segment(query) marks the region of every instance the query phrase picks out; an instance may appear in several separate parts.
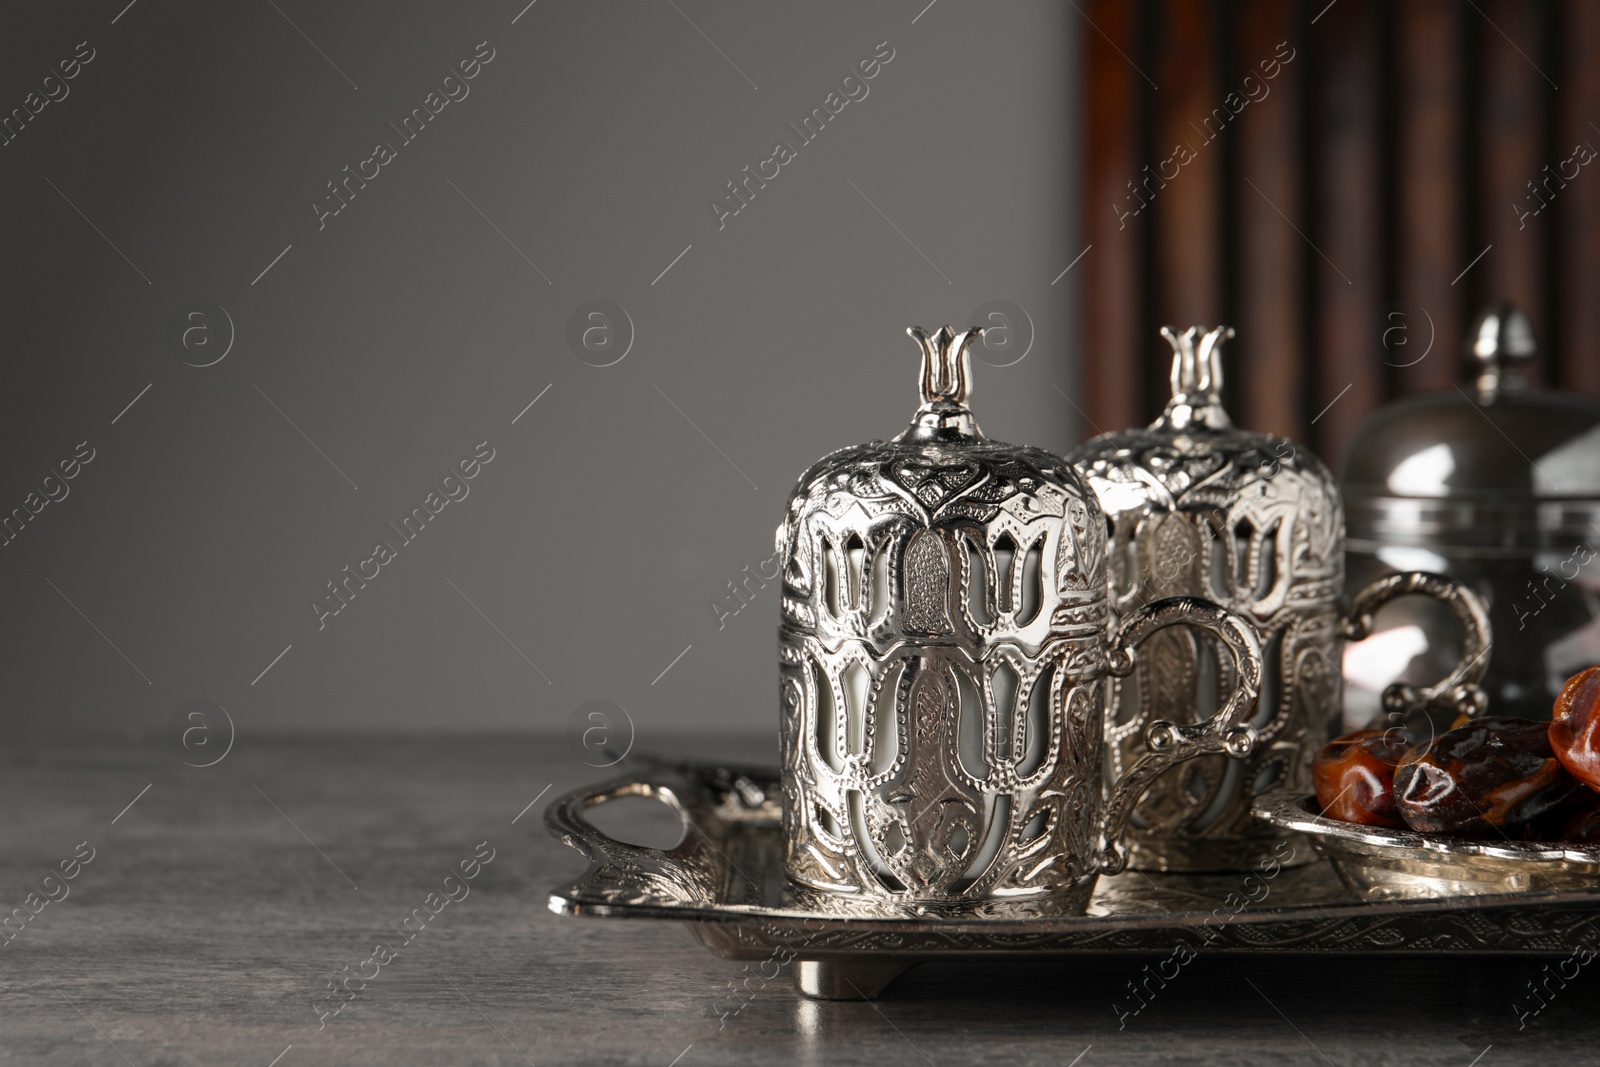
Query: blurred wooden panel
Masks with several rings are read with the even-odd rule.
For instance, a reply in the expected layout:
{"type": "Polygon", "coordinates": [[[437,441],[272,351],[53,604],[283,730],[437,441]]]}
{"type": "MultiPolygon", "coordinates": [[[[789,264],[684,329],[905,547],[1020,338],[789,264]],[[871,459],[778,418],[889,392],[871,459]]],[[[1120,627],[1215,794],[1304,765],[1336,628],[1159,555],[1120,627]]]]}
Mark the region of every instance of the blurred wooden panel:
{"type": "Polygon", "coordinates": [[[1294,228],[1307,229],[1302,200],[1301,103],[1305,69],[1304,56],[1287,43],[1297,37],[1294,7],[1279,0],[1246,0],[1238,9],[1233,86],[1237,84],[1250,102],[1236,123],[1237,181],[1233,194],[1238,228],[1238,337],[1231,345],[1232,354],[1226,376],[1236,383],[1235,419],[1252,428],[1304,440],[1308,423],[1302,400],[1305,389],[1304,301],[1303,296],[1305,242],[1294,228]],[[1281,60],[1284,53],[1295,56],[1288,64],[1281,60]]]}
{"type": "Polygon", "coordinates": [[[1404,395],[1466,381],[1459,349],[1465,326],[1488,299],[1512,299],[1530,314],[1546,351],[1539,370],[1560,387],[1600,393],[1600,161],[1571,170],[1576,145],[1600,147],[1600,0],[1152,0],[1123,4],[1102,0],[1085,8],[1099,28],[1083,31],[1088,79],[1086,229],[1096,262],[1085,274],[1086,410],[1106,430],[1145,422],[1152,398],[1164,391],[1164,362],[1152,342],[1158,325],[1229,319],[1241,331],[1229,361],[1230,407],[1241,424],[1298,436],[1336,466],[1352,434],[1375,407],[1404,395]],[[1265,96],[1234,112],[1227,98],[1262,59],[1276,56],[1279,41],[1293,51],[1265,96]],[[1181,142],[1195,155],[1163,180],[1160,166],[1181,142]],[[1149,173],[1166,182],[1139,198],[1127,183],[1149,173]],[[1220,126],[1219,106],[1232,117],[1220,137],[1206,125],[1220,126]],[[1135,60],[1153,73],[1160,89],[1132,67],[1135,60]]]}
{"type": "Polygon", "coordinates": [[[1457,0],[1409,0],[1397,7],[1397,44],[1395,62],[1398,306],[1390,310],[1402,316],[1385,322],[1384,358],[1396,367],[1405,392],[1448,387],[1457,378],[1465,319],[1470,315],[1460,287],[1451,284],[1468,259],[1461,236],[1465,198],[1458,178],[1462,157],[1462,17],[1473,13],[1457,0]]]}
{"type": "Polygon", "coordinates": [[[1325,460],[1334,465],[1360,422],[1384,397],[1380,295],[1384,269],[1385,235],[1382,230],[1377,3],[1372,0],[1343,0],[1324,13],[1314,31],[1318,78],[1314,89],[1318,132],[1315,224],[1308,234],[1318,253],[1313,265],[1316,291],[1315,353],[1311,370],[1313,382],[1311,444],[1325,460]]]}
{"type": "MultiPolygon", "coordinates": [[[[1541,57],[1540,13],[1544,6],[1523,0],[1479,0],[1487,27],[1480,31],[1483,81],[1479,139],[1480,189],[1477,208],[1483,244],[1492,248],[1470,274],[1478,300],[1509,299],[1522,307],[1530,317],[1540,341],[1550,338],[1546,299],[1545,243],[1556,213],[1548,209],[1521,218],[1519,213],[1539,209],[1544,201],[1537,198],[1530,183],[1536,183],[1547,161],[1545,153],[1548,123],[1544,97],[1551,86],[1536,65],[1541,57]]],[[[1481,249],[1469,249],[1469,257],[1481,249]]]]}
{"type": "Polygon", "coordinates": [[[1086,75],[1085,158],[1082,231],[1090,250],[1076,268],[1082,288],[1085,331],[1081,399],[1076,400],[1090,420],[1092,433],[1121,429],[1149,421],[1143,410],[1146,385],[1143,369],[1148,319],[1142,302],[1143,238],[1148,218],[1131,184],[1142,168],[1142,97],[1147,85],[1131,58],[1142,53],[1138,5],[1117,0],[1090,0],[1081,6],[1086,23],[1079,32],[1086,75]]]}
{"type": "MultiPolygon", "coordinates": [[[[1210,42],[1214,24],[1207,0],[1159,0],[1154,28],[1155,66],[1152,76],[1161,89],[1154,95],[1150,155],[1142,172],[1156,191],[1151,195],[1156,255],[1154,293],[1156,323],[1182,327],[1217,324],[1222,319],[1221,222],[1221,180],[1224,146],[1233,118],[1219,89],[1218,58],[1210,42]]],[[[1143,340],[1156,351],[1158,364],[1165,345],[1152,335],[1143,340]]]]}
{"type": "MultiPolygon", "coordinates": [[[[1560,316],[1555,339],[1559,347],[1552,350],[1557,365],[1555,379],[1561,387],[1600,394],[1600,157],[1594,158],[1562,192],[1558,213],[1561,246],[1558,287],[1560,316]]],[[[1590,0],[1567,0],[1562,9],[1562,30],[1558,42],[1562,73],[1554,74],[1560,86],[1555,151],[1558,160],[1570,159],[1580,143],[1592,154],[1600,144],[1600,38],[1600,5],[1590,0]]]]}

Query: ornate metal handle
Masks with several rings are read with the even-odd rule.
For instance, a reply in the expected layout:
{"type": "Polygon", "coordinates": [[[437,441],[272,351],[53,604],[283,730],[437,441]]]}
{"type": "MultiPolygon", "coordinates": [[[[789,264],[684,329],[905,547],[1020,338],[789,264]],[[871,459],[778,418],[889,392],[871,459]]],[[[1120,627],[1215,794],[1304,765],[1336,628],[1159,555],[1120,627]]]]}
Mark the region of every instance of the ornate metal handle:
{"type": "Polygon", "coordinates": [[[1367,585],[1354,598],[1342,624],[1342,635],[1350,641],[1361,641],[1372,635],[1374,615],[1384,604],[1406,595],[1430,596],[1448,606],[1463,629],[1462,659],[1447,677],[1430,687],[1418,688],[1396,682],[1385,688],[1381,701],[1385,712],[1402,712],[1421,707],[1445,709],[1472,719],[1485,709],[1487,697],[1479,685],[1486,671],[1492,646],[1492,631],[1483,597],[1470,587],[1443,575],[1417,571],[1384,576],[1367,585]]]}
{"type": "Polygon", "coordinates": [[[1103,850],[1099,859],[1100,871],[1113,874],[1123,869],[1127,860],[1119,844],[1134,806],[1156,778],[1176,764],[1204,754],[1222,752],[1239,759],[1253,752],[1257,739],[1255,729],[1247,723],[1257,704],[1263,664],[1257,634],[1240,615],[1206,600],[1190,597],[1173,597],[1154,602],[1131,615],[1117,633],[1108,656],[1110,673],[1120,678],[1129,675],[1136,665],[1136,647],[1157,630],[1176,624],[1196,625],[1213,633],[1232,654],[1239,678],[1226,705],[1207,721],[1187,726],[1162,720],[1149,723],[1144,734],[1148,751],[1115,784],[1102,821],[1103,850]]]}
{"type": "Polygon", "coordinates": [[[585,818],[586,809],[621,797],[636,796],[661,800],[688,821],[680,791],[693,795],[695,784],[679,775],[666,777],[667,781],[652,780],[641,775],[632,775],[571,792],[553,801],[545,813],[546,827],[557,837],[589,858],[590,868],[574,887],[574,896],[604,896],[624,903],[668,905],[693,902],[707,895],[714,886],[713,867],[702,854],[704,837],[690,831],[679,845],[667,851],[618,841],[585,818]]]}
{"type": "Polygon", "coordinates": [[[550,803],[544,814],[547,830],[591,860],[588,870],[574,883],[551,898],[562,897],[562,911],[603,915],[610,904],[670,908],[699,907],[718,899],[737,899],[760,888],[734,864],[730,825],[776,826],[782,816],[779,781],[765,768],[674,762],[636,752],[632,756],[633,773],[566,794],[550,803]],[[588,820],[586,810],[621,797],[647,797],[662,802],[677,812],[685,827],[685,836],[675,847],[664,850],[618,841],[588,820]]]}

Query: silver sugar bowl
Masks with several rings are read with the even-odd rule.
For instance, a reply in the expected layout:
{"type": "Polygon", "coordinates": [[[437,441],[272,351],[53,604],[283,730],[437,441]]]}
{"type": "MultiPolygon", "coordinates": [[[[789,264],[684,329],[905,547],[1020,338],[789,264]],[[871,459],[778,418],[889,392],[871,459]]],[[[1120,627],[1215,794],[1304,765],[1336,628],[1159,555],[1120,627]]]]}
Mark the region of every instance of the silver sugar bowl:
{"type": "MultiPolygon", "coordinates": [[[[1381,409],[1361,428],[1345,457],[1343,483],[1348,513],[1351,582],[1421,566],[1473,585],[1486,599],[1497,639],[1483,684],[1496,713],[1548,720],[1556,696],[1569,676],[1600,661],[1600,401],[1580,394],[1538,389],[1523,373],[1536,356],[1536,339],[1526,314],[1508,303],[1487,306],[1467,331],[1466,356],[1473,383],[1403,400],[1381,409]]],[[[1370,717],[1376,692],[1390,679],[1427,677],[1457,655],[1458,639],[1435,605],[1410,601],[1383,613],[1372,653],[1345,671],[1355,698],[1346,700],[1347,724],[1358,727],[1370,717]]]]}
{"type": "MultiPolygon", "coordinates": [[[[1474,713],[1483,703],[1475,684],[1484,671],[1489,628],[1476,594],[1438,575],[1398,574],[1367,587],[1344,607],[1343,511],[1336,481],[1308,448],[1281,437],[1236,428],[1221,404],[1221,344],[1235,334],[1229,327],[1164,329],[1160,332],[1173,348],[1172,400],[1150,427],[1101,435],[1067,456],[1094,490],[1110,521],[1109,574],[1112,618],[1124,617],[1163,597],[1207,597],[1249,619],[1258,632],[1264,661],[1260,700],[1250,723],[1261,742],[1248,758],[1205,756],[1158,783],[1135,808],[1127,835],[1131,864],[1147,870],[1199,871],[1248,869],[1267,859],[1287,832],[1251,818],[1254,799],[1280,786],[1310,790],[1310,761],[1341,723],[1342,641],[1363,638],[1379,605],[1414,592],[1439,599],[1460,620],[1466,652],[1446,678],[1429,688],[1393,687],[1384,700],[1397,719],[1412,709],[1432,707],[1474,713]]],[[[1106,736],[1113,776],[1147,755],[1146,731],[1151,721],[1195,722],[1207,719],[1238,685],[1231,657],[1219,655],[1206,636],[1175,629],[1153,637],[1135,672],[1105,687],[1106,736]]],[[[1296,850],[1299,863],[1314,858],[1310,845],[1296,850]]]]}
{"type": "Polygon", "coordinates": [[[1243,619],[1213,604],[1189,598],[1163,601],[1127,614],[1119,628],[1108,623],[1105,516],[1087,485],[1064,459],[1042,450],[999,443],[981,433],[969,408],[969,346],[982,331],[908,331],[921,348],[920,405],[909,427],[896,437],[834,452],[801,476],[776,537],[783,578],[779,647],[784,831],[787,875],[808,906],[867,916],[950,912],[1016,915],[1082,912],[1098,873],[1121,869],[1120,833],[1135,800],[1170,765],[1206,753],[1248,754],[1256,738],[1246,723],[1255,703],[1261,660],[1253,630],[1243,619]],[[1206,722],[1148,723],[1143,756],[1108,786],[1102,730],[1107,679],[1134,671],[1150,649],[1137,647],[1179,623],[1201,627],[1229,661],[1230,699],[1206,722]]]}

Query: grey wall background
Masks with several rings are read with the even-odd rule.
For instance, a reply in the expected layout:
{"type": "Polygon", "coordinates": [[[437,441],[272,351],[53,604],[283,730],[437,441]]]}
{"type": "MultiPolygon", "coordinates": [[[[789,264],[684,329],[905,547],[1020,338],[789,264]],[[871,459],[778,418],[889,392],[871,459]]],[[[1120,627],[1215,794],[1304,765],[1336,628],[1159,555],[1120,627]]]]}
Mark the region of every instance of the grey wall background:
{"type": "Polygon", "coordinates": [[[991,435],[1064,450],[1081,437],[1072,408],[1071,273],[1051,285],[1073,258],[1074,15],[1056,3],[735,3],[730,0],[345,5],[101,0],[8,11],[0,54],[0,111],[18,107],[86,40],[95,55],[0,153],[7,360],[0,423],[0,515],[20,506],[86,440],[96,457],[0,551],[6,736],[14,740],[64,731],[161,732],[181,701],[206,698],[225,706],[242,733],[396,729],[558,729],[582,701],[609,698],[628,710],[642,738],[671,727],[763,728],[774,721],[774,585],[719,628],[710,602],[772,551],[772,531],[796,475],[824,451],[895,432],[914,408],[915,353],[905,325],[963,324],[988,299],[1026,308],[1036,336],[1021,363],[976,367],[976,410],[991,435]],[[482,440],[496,458],[321,631],[307,602],[362,558],[482,440]],[[636,335],[626,359],[603,369],[578,360],[565,342],[569,315],[596,297],[625,307],[636,335]],[[884,40],[894,58],[812,143],[801,146],[789,130],[884,40]],[[798,157],[720,231],[707,201],[783,139],[798,157]],[[495,57],[409,145],[391,130],[485,40],[495,57]],[[384,139],[398,155],[321,231],[312,204],[384,139]],[[214,312],[184,350],[174,325],[206,301],[226,310],[235,338],[222,362],[197,369],[229,332],[214,312]]]}

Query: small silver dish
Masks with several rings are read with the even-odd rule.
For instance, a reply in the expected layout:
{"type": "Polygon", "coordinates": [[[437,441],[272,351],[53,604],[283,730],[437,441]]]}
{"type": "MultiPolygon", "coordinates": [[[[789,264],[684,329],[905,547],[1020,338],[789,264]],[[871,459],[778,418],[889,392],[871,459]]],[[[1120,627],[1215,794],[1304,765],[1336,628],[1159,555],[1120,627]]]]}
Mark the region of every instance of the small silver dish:
{"type": "Polygon", "coordinates": [[[1260,797],[1253,807],[1254,815],[1277,827],[1307,834],[1355,897],[1370,901],[1430,899],[1600,887],[1600,846],[1421,833],[1411,830],[1367,826],[1324,817],[1315,795],[1282,788],[1260,797]]]}

